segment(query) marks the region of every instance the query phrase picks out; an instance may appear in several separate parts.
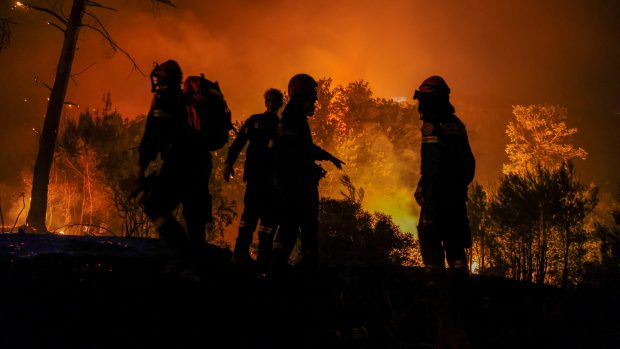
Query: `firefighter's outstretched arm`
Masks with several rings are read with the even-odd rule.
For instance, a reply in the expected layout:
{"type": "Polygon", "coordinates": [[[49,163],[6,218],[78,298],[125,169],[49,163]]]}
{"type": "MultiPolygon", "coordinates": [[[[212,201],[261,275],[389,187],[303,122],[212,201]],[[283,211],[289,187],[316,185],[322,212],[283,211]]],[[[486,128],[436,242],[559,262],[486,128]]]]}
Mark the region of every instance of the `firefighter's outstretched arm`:
{"type": "Polygon", "coordinates": [[[331,155],[330,159],[328,159],[336,168],[340,170],[342,169],[342,165],[346,165],[344,164],[346,163],[341,160],[330,154],[331,155]]]}
{"type": "Polygon", "coordinates": [[[345,162],[337,158],[333,155],[327,151],[317,145],[313,143],[311,147],[311,151],[315,160],[322,161],[329,161],[333,163],[336,168],[341,169],[345,162]]]}
{"type": "Polygon", "coordinates": [[[234,165],[240,153],[243,149],[249,139],[249,129],[246,122],[241,128],[238,133],[237,136],[229,148],[228,153],[223,172],[224,179],[227,183],[231,177],[234,177],[234,165]]]}

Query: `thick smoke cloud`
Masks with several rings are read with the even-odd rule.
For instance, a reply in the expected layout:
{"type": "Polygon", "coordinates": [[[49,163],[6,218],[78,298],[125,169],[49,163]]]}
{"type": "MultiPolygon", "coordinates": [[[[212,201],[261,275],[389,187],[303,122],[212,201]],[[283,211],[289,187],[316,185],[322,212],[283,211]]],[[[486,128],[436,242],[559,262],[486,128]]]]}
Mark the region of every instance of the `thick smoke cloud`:
{"type": "MultiPolygon", "coordinates": [[[[102,13],[101,18],[120,45],[129,51],[147,74],[153,61],[177,58],[187,75],[203,73],[220,82],[237,120],[262,109],[261,93],[270,86],[284,88],[289,77],[298,72],[306,72],[318,77],[332,77],[337,84],[359,79],[369,80],[375,95],[382,97],[410,97],[415,87],[428,75],[443,75],[451,86],[457,112],[475,134],[473,144],[479,163],[478,179],[484,182],[494,180],[499,174],[504,161],[505,125],[510,118],[511,104],[545,103],[560,104],[569,108],[569,124],[580,129],[576,142],[592,155],[581,167],[586,179],[615,186],[615,174],[620,168],[617,159],[620,142],[615,134],[620,126],[620,4],[612,1],[573,2],[549,1],[542,4],[534,0],[509,2],[481,1],[297,1],[247,1],[243,0],[209,1],[178,0],[176,9],[161,6],[154,10],[148,1],[109,1],[121,11],[117,13],[102,13]]],[[[32,166],[37,139],[36,129],[40,128],[47,90],[33,83],[34,74],[51,85],[62,37],[59,32],[45,24],[46,16],[31,11],[10,14],[5,3],[0,16],[10,15],[20,24],[14,27],[12,45],[0,54],[0,123],[1,164],[0,183],[17,183],[23,166],[32,166]]],[[[94,66],[75,78],[77,83],[70,86],[68,99],[86,107],[100,107],[103,92],[111,91],[114,105],[125,117],[133,117],[147,110],[150,97],[148,79],[135,72],[122,54],[114,53],[96,34],[84,31],[74,67],[75,73],[96,62],[94,66]]],[[[66,113],[76,115],[75,109],[66,113]]]]}

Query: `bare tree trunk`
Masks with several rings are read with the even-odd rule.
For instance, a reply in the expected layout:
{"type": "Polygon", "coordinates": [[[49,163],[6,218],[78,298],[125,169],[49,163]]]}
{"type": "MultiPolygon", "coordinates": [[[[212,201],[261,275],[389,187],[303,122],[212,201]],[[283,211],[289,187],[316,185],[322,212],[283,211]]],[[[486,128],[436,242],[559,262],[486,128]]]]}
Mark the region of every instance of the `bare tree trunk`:
{"type": "Polygon", "coordinates": [[[31,198],[31,204],[27,218],[26,223],[33,231],[43,232],[47,231],[45,219],[47,208],[48,188],[50,171],[53,160],[57,136],[61,114],[71,73],[71,69],[74,58],[79,33],[86,4],[86,0],[74,0],[65,33],[63,45],[57,68],[55,79],[51,93],[41,134],[38,152],[34,168],[31,198]]]}
{"type": "Polygon", "coordinates": [[[531,244],[529,240],[524,242],[523,241],[522,256],[523,260],[524,260],[523,264],[524,266],[523,268],[524,278],[527,282],[531,282],[532,280],[531,256],[531,244]]]}
{"type": "MultiPolygon", "coordinates": [[[[86,171],[88,181],[88,185],[87,190],[88,188],[89,208],[89,224],[93,225],[93,212],[94,208],[93,204],[92,187],[92,182],[90,176],[89,165],[88,161],[86,165],[87,166],[86,171]]],[[[90,159],[90,153],[89,155],[89,161],[90,159]]]]}
{"type": "Polygon", "coordinates": [[[567,288],[568,284],[568,279],[569,267],[568,267],[570,247],[570,239],[569,241],[570,235],[570,227],[566,227],[565,230],[565,241],[563,255],[563,263],[562,281],[562,285],[561,285],[563,289],[567,288]]]}
{"type": "Polygon", "coordinates": [[[544,224],[543,214],[541,212],[540,217],[540,231],[542,238],[539,254],[539,265],[537,279],[537,283],[544,284],[545,277],[546,271],[546,264],[547,242],[547,230],[544,224]]]}
{"type": "MultiPolygon", "coordinates": [[[[80,229],[82,230],[84,226],[84,215],[86,204],[86,187],[87,173],[87,169],[85,169],[81,179],[82,179],[81,197],[80,216],[79,225],[80,223],[80,229]]],[[[83,159],[84,158],[84,154],[79,156],[83,159]]]]}
{"type": "Polygon", "coordinates": [[[484,272],[484,266],[485,258],[484,254],[485,240],[485,231],[484,227],[481,231],[480,251],[480,259],[479,274],[483,274],[484,272]]]}

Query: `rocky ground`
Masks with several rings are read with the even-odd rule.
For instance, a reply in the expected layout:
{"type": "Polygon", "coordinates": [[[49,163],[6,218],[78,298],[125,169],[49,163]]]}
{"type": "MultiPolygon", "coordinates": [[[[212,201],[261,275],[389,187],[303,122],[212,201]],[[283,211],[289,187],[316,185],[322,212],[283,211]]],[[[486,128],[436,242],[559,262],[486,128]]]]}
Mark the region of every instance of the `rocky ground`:
{"type": "Polygon", "coordinates": [[[120,347],[217,348],[484,348],[620,348],[620,295],[602,290],[585,290],[565,292],[552,287],[539,287],[499,278],[475,277],[468,279],[437,278],[419,269],[396,267],[350,268],[324,268],[315,273],[292,268],[286,280],[276,281],[257,277],[255,270],[229,264],[230,252],[208,245],[192,261],[180,263],[159,240],[48,235],[2,234],[0,238],[0,348],[107,348],[120,347]]]}

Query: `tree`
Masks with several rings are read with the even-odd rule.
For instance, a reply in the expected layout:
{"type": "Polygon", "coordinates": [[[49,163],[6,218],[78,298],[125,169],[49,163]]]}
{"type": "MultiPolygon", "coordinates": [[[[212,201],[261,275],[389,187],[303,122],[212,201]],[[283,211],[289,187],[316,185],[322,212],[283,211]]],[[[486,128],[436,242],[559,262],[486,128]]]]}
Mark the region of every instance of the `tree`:
{"type": "MultiPolygon", "coordinates": [[[[60,126],[57,146],[51,172],[49,203],[47,214],[47,222],[55,232],[63,231],[73,234],[119,235],[130,237],[154,237],[151,221],[144,213],[139,197],[132,195],[138,187],[133,174],[138,160],[137,146],[143,134],[146,120],[144,115],[129,119],[123,118],[112,106],[111,97],[108,91],[103,97],[103,108],[93,109],[88,108],[76,118],[65,118],[60,126]]],[[[223,185],[223,178],[214,174],[210,180],[214,219],[208,240],[222,245],[222,233],[236,216],[237,201],[244,196],[240,178],[234,185],[223,185]]],[[[225,158],[221,152],[213,152],[214,168],[220,167],[225,158]]],[[[154,172],[158,166],[158,161],[154,161],[151,165],[154,172]]],[[[24,180],[30,184],[29,177],[25,176],[24,180]]]]}
{"type": "Polygon", "coordinates": [[[615,211],[613,215],[615,222],[614,227],[607,227],[599,224],[596,228],[596,235],[599,240],[600,261],[594,265],[594,270],[589,273],[593,274],[589,283],[595,283],[597,286],[611,288],[620,291],[620,211],[615,211]]]}
{"type": "MultiPolygon", "coordinates": [[[[134,149],[143,132],[145,117],[139,117],[132,120],[123,119],[120,114],[105,107],[101,115],[99,108],[92,112],[88,107],[77,119],[67,118],[61,124],[51,173],[49,203],[46,222],[54,227],[53,231],[58,231],[60,227],[67,226],[79,228],[78,234],[108,234],[145,237],[150,236],[150,222],[143,213],[141,206],[131,195],[137,185],[132,179],[134,166],[137,162],[137,153],[134,149]]],[[[112,101],[107,94],[104,103],[112,101]]],[[[71,233],[76,233],[72,228],[71,233]]]]}
{"type": "Polygon", "coordinates": [[[597,200],[597,188],[593,186],[586,186],[580,182],[572,164],[568,162],[555,169],[544,168],[540,165],[523,173],[510,173],[502,177],[496,194],[490,206],[490,214],[496,226],[505,236],[506,251],[503,258],[507,258],[511,276],[517,280],[535,281],[539,283],[551,282],[567,287],[571,266],[580,265],[579,242],[586,238],[583,228],[584,219],[595,207],[597,200]]]}
{"type": "Polygon", "coordinates": [[[388,264],[405,265],[421,265],[421,260],[417,243],[411,234],[402,232],[394,223],[389,215],[377,212],[370,213],[362,208],[362,203],[364,196],[364,189],[356,189],[347,175],[341,177],[341,183],[346,189],[341,192],[343,199],[322,198],[320,208],[320,223],[319,236],[321,248],[321,259],[325,265],[384,265],[388,264]]]}
{"type": "Polygon", "coordinates": [[[509,164],[504,164],[503,169],[504,174],[515,173],[522,173],[533,168],[538,164],[546,168],[557,168],[565,162],[575,158],[586,159],[587,153],[583,148],[578,148],[567,142],[567,138],[577,133],[577,128],[568,128],[565,122],[567,118],[567,109],[559,106],[547,105],[537,105],[523,106],[517,105],[512,108],[516,120],[508,124],[506,132],[510,139],[506,149],[509,160],[509,164]]]}
{"type": "Polygon", "coordinates": [[[496,229],[502,232],[500,239],[504,242],[500,245],[503,250],[501,254],[496,254],[496,258],[503,259],[497,264],[504,264],[508,267],[506,271],[513,279],[531,281],[534,273],[534,230],[532,226],[537,219],[537,201],[533,196],[533,191],[526,177],[515,174],[508,174],[501,178],[497,191],[490,205],[490,215],[493,219],[493,223],[496,229]]]}
{"type": "MultiPolygon", "coordinates": [[[[26,222],[30,230],[42,232],[47,232],[46,215],[48,200],[48,187],[62,110],[71,73],[77,43],[81,28],[88,28],[102,35],[114,50],[122,51],[131,61],[138,71],[139,68],[128,53],[118,46],[103,24],[92,10],[116,10],[103,4],[89,0],[73,0],[69,17],[64,16],[53,9],[19,1],[15,2],[15,8],[24,8],[39,11],[51,16],[55,22],[47,22],[64,33],[64,39],[56,71],[54,83],[52,87],[42,130],[40,136],[38,151],[34,167],[31,198],[31,203],[26,222]],[[89,21],[84,21],[84,16],[88,17],[89,21]]],[[[173,6],[171,0],[150,0],[155,3],[161,3],[173,6]]]]}
{"type": "Polygon", "coordinates": [[[472,251],[470,258],[470,270],[475,271],[481,274],[484,273],[486,249],[488,249],[488,208],[488,197],[483,187],[478,182],[474,182],[469,188],[469,192],[467,206],[468,215],[473,242],[472,251]]]}
{"type": "MultiPolygon", "coordinates": [[[[368,83],[362,80],[349,83],[345,85],[332,86],[332,79],[320,79],[319,84],[319,94],[318,107],[313,117],[309,119],[315,141],[320,145],[331,150],[338,157],[347,163],[346,171],[357,185],[366,189],[366,200],[363,205],[368,209],[389,213],[406,231],[413,232],[415,228],[415,218],[418,208],[413,199],[414,183],[419,174],[419,118],[413,105],[374,97],[368,83]]],[[[334,197],[339,194],[341,186],[338,176],[328,175],[321,183],[321,195],[334,197]]]]}
{"type": "Polygon", "coordinates": [[[586,216],[592,212],[596,206],[598,201],[598,188],[592,185],[588,187],[581,183],[571,162],[562,165],[559,170],[555,173],[556,185],[556,191],[559,195],[559,205],[557,215],[557,224],[562,236],[562,268],[561,285],[564,289],[568,286],[569,282],[570,260],[572,247],[576,245],[582,240],[583,232],[583,227],[586,216]]]}

